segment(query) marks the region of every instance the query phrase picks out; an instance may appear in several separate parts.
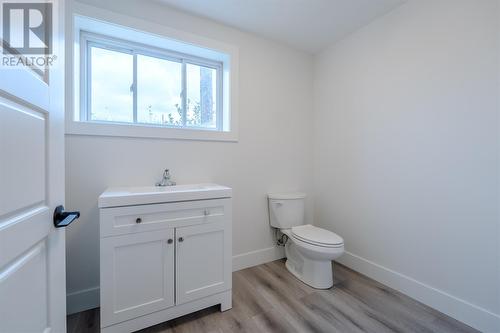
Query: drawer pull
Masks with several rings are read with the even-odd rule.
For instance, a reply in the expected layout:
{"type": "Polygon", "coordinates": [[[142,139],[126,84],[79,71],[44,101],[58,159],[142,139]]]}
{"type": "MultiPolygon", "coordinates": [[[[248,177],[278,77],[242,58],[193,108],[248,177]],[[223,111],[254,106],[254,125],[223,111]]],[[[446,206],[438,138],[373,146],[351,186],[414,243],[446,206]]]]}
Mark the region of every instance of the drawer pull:
{"type": "Polygon", "coordinates": [[[204,215],[206,216],[210,215],[210,211],[207,209],[204,210],[204,215]]]}
{"type": "Polygon", "coordinates": [[[142,219],[141,218],[137,218],[136,221],[137,225],[138,224],[142,222],[142,219]]]}
{"type": "Polygon", "coordinates": [[[178,241],[181,242],[185,241],[184,240],[184,238],[183,237],[179,237],[178,241]]]}
{"type": "Polygon", "coordinates": [[[168,244],[172,244],[173,242],[173,240],[172,239],[168,239],[167,242],[168,244]]]}

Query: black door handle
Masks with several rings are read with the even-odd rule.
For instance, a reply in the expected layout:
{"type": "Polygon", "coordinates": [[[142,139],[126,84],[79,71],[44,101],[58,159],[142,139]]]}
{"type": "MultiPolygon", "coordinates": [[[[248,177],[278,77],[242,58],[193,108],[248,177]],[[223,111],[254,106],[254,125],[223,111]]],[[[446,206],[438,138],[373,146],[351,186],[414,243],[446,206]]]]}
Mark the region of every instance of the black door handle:
{"type": "Polygon", "coordinates": [[[54,226],[57,228],[65,227],[80,217],[80,212],[77,211],[73,212],[65,212],[63,207],[64,206],[61,205],[57,206],[54,212],[53,219],[54,226]]]}

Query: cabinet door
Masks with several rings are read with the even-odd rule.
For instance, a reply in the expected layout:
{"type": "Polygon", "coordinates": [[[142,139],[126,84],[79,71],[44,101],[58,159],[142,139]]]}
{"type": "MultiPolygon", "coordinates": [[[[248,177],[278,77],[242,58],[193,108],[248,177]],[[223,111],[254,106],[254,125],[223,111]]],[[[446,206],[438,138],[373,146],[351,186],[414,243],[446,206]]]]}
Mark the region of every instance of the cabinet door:
{"type": "Polygon", "coordinates": [[[176,303],[180,304],[221,292],[227,290],[231,287],[231,266],[230,262],[231,244],[229,236],[224,232],[224,219],[219,220],[221,221],[206,224],[180,228],[176,228],[176,303]]]}
{"type": "Polygon", "coordinates": [[[170,307],[174,305],[174,228],[150,232],[146,232],[106,238],[101,238],[101,327],[105,327],[116,323],[170,307]]]}

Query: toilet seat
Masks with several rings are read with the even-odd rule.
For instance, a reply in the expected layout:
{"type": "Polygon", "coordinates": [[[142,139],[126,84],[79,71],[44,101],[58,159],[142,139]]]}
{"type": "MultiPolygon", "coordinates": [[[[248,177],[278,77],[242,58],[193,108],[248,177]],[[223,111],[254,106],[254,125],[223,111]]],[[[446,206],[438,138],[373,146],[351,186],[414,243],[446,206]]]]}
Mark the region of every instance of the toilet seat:
{"type": "Polygon", "coordinates": [[[308,224],[306,225],[302,225],[291,228],[291,235],[296,239],[312,245],[324,247],[343,247],[344,242],[342,238],[336,234],[330,231],[308,224]]]}

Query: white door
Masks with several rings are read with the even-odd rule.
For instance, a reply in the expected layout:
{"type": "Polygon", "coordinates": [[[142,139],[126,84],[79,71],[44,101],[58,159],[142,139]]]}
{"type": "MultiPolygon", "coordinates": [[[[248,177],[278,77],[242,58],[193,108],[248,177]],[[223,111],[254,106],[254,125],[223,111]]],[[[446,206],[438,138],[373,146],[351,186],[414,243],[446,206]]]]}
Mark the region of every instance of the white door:
{"type": "Polygon", "coordinates": [[[224,221],[222,217],[220,221],[205,224],[176,228],[176,304],[181,304],[198,299],[224,291],[230,288],[231,284],[230,259],[229,253],[231,253],[230,242],[225,234],[224,221]]]}
{"type": "Polygon", "coordinates": [[[66,332],[65,250],[65,229],[56,229],[53,224],[53,212],[56,206],[64,203],[64,80],[62,12],[62,1],[56,1],[54,7],[53,17],[59,22],[53,38],[53,45],[57,60],[53,67],[39,73],[27,68],[0,69],[0,332],[66,332]]]}
{"type": "Polygon", "coordinates": [[[101,328],[170,307],[174,305],[174,228],[155,231],[134,233],[120,236],[108,237],[101,239],[101,263],[100,267],[101,275],[101,328]]]}

